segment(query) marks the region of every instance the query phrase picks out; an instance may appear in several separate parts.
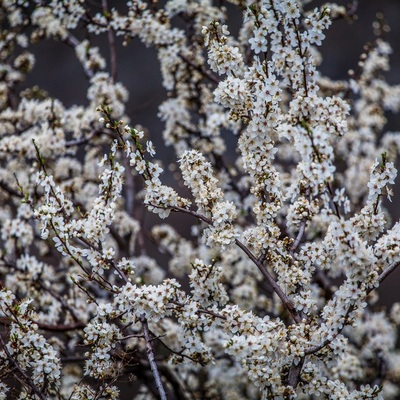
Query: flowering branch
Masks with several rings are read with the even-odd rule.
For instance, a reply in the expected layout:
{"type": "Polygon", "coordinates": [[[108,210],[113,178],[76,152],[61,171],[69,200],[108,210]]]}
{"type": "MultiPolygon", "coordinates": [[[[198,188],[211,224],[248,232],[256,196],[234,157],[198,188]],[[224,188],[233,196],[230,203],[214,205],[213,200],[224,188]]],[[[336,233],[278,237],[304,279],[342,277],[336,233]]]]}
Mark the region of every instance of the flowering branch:
{"type": "Polygon", "coordinates": [[[28,386],[35,395],[40,399],[45,400],[46,398],[42,391],[37,387],[33,381],[18,364],[13,356],[9,351],[6,344],[3,340],[2,336],[0,334],[0,343],[9,363],[14,366],[15,370],[20,374],[22,378],[18,380],[20,381],[20,382],[23,386],[28,385],[28,386]]]}
{"type": "MultiPolygon", "coordinates": [[[[301,318],[296,311],[291,303],[288,298],[276,282],[266,268],[242,242],[237,239],[236,238],[235,243],[249,258],[257,267],[274,291],[282,301],[286,308],[292,316],[295,322],[299,323],[301,320],[301,318]]],[[[192,210],[188,210],[181,207],[173,206],[170,209],[184,213],[189,214],[205,222],[210,225],[212,225],[212,220],[192,210]]],[[[158,207],[156,205],[148,204],[154,207],[158,207]]]]}
{"type": "Polygon", "coordinates": [[[373,26],[376,40],[367,45],[347,79],[335,81],[320,72],[326,30],[339,19],[356,21],[357,4],[311,6],[307,0],[259,0],[222,7],[214,2],[130,1],[112,8],[107,0],[97,6],[88,1],[54,1],[46,2],[3,1],[0,6],[0,61],[2,76],[0,87],[0,160],[0,213],[0,287],[0,320],[5,329],[0,339],[0,393],[20,397],[118,400],[124,396],[124,382],[136,379],[134,398],[174,396],[178,399],[226,398],[239,395],[247,399],[303,398],[396,399],[399,393],[397,349],[400,306],[376,307],[379,286],[400,264],[400,222],[392,221],[385,199],[392,200],[400,148],[399,133],[386,131],[386,113],[400,111],[400,86],[385,82],[391,48],[384,38],[388,28],[382,15],[373,26]],[[129,115],[128,94],[121,68],[119,41],[126,48],[133,41],[155,49],[165,94],[157,112],[164,128],[156,135],[139,125],[142,115],[129,115]],[[87,89],[85,103],[68,105],[26,80],[42,53],[35,51],[37,42],[68,45],[81,66],[87,89]],[[235,26],[231,16],[241,14],[241,26],[235,26]],[[173,151],[165,157],[164,144],[173,151]],[[148,217],[150,211],[161,219],[148,217]]]}

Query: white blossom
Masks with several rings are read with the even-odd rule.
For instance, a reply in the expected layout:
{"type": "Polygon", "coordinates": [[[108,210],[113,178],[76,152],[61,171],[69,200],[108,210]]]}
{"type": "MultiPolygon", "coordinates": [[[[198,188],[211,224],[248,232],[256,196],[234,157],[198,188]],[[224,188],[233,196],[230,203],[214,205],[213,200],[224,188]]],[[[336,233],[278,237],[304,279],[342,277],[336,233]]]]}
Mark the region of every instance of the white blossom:
{"type": "Polygon", "coordinates": [[[400,85],[386,82],[392,48],[384,39],[388,28],[379,14],[372,27],[377,38],[365,46],[357,64],[352,66],[347,78],[337,81],[323,74],[325,32],[338,19],[353,19],[357,10],[330,3],[319,7],[306,0],[262,0],[248,3],[232,0],[227,7],[210,1],[168,0],[164,2],[128,1],[115,7],[105,0],[96,5],[82,0],[39,2],[3,0],[0,6],[0,240],[1,244],[0,267],[0,398],[55,398],[116,400],[125,396],[124,383],[135,379],[135,400],[156,397],[227,399],[293,399],[297,398],[362,399],[397,398],[400,392],[400,358],[398,352],[399,303],[386,310],[379,301],[379,288],[400,265],[400,224],[387,210],[390,200],[395,204],[398,154],[400,150],[400,132],[386,130],[388,114],[400,111],[400,85]],[[119,58],[131,55],[134,65],[145,73],[148,66],[136,47],[151,47],[157,58],[164,95],[157,112],[163,126],[158,133],[143,126],[142,106],[134,113],[129,98],[143,99],[139,89],[128,93],[127,79],[136,84],[133,67],[123,72],[119,58]],[[50,43],[65,49],[77,60],[86,84],[77,89],[78,79],[64,77],[64,70],[43,62],[42,50],[50,43]],[[86,102],[59,100],[57,88],[45,90],[35,85],[36,74],[44,66],[59,73],[59,90],[85,90],[86,102]],[[237,31],[233,18],[242,21],[237,31]]]}

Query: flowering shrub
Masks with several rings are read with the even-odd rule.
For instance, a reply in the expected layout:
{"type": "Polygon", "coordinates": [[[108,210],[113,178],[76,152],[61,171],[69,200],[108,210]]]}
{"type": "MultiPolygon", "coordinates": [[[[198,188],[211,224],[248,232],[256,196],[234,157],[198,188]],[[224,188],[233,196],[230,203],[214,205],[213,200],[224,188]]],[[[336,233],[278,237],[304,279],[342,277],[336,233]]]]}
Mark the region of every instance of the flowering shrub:
{"type": "Polygon", "coordinates": [[[400,355],[396,348],[400,311],[398,302],[386,312],[376,306],[378,285],[400,264],[400,222],[392,223],[382,201],[392,197],[400,135],[385,131],[385,112],[400,110],[400,86],[391,86],[383,79],[391,49],[378,33],[386,27],[376,24],[377,37],[361,57],[358,69],[345,81],[334,81],[318,73],[324,33],[334,20],[352,18],[355,10],[333,4],[314,8],[305,0],[231,1],[222,7],[207,1],[168,0],[164,3],[133,0],[112,10],[104,0],[98,5],[81,0],[1,1],[0,163],[1,234],[0,283],[0,399],[117,399],[124,395],[122,386],[133,379],[131,398],[192,399],[348,399],[397,398],[400,386],[400,355]],[[117,79],[116,41],[121,38],[125,46],[133,37],[156,49],[167,99],[159,106],[159,116],[164,123],[163,141],[177,153],[171,164],[177,181],[169,186],[149,134],[124,112],[129,93],[117,79]],[[51,38],[73,48],[89,82],[86,105],[67,107],[37,87],[22,90],[20,85],[35,65],[34,43],[51,38]],[[228,9],[242,12],[243,22],[236,38],[228,31],[228,9]],[[192,225],[190,237],[183,237],[168,219],[173,212],[192,225]],[[226,142],[237,144],[236,161],[228,163],[226,142]],[[109,48],[94,47],[93,37],[105,33],[109,48]],[[156,213],[160,219],[152,227],[142,219],[146,213],[156,213]],[[151,242],[160,254],[149,253],[151,242]],[[110,54],[109,74],[104,54],[110,54]]]}

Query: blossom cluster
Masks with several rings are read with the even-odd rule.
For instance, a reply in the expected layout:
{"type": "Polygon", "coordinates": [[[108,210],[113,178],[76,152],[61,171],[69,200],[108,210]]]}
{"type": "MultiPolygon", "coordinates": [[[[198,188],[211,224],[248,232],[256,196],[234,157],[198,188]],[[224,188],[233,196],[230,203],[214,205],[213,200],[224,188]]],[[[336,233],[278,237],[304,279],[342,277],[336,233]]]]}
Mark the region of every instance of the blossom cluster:
{"type": "Polygon", "coordinates": [[[384,309],[379,302],[379,286],[400,266],[400,222],[392,219],[387,206],[395,200],[396,165],[400,151],[400,132],[387,131],[387,114],[400,112],[400,86],[385,81],[392,49],[383,37],[388,28],[380,15],[374,25],[376,39],[365,47],[358,63],[344,80],[336,81],[320,73],[321,51],[327,30],[337,20],[352,20],[356,15],[355,3],[349,8],[332,3],[313,8],[308,0],[267,0],[222,2],[173,0],[163,2],[134,0],[113,7],[105,0],[98,4],[83,0],[19,1],[3,0],[0,5],[0,399],[105,399],[134,398],[225,399],[396,399],[400,393],[400,355],[397,343],[400,303],[384,309]],[[167,160],[157,134],[140,125],[140,115],[129,115],[127,88],[118,78],[120,43],[127,48],[137,40],[156,51],[163,87],[167,94],[157,110],[164,127],[159,135],[175,154],[167,160]],[[25,82],[40,57],[35,44],[51,42],[71,48],[87,82],[86,103],[67,106],[39,87],[25,82]],[[232,16],[242,21],[238,31],[232,22],[232,16]]]}
{"type": "MultiPolygon", "coordinates": [[[[21,395],[28,396],[30,390],[43,396],[51,396],[55,394],[60,383],[61,366],[59,357],[56,350],[46,341],[45,337],[38,332],[39,327],[35,322],[37,317],[30,307],[31,300],[26,300],[19,303],[15,303],[15,296],[10,291],[2,290],[0,293],[0,310],[2,317],[9,318],[9,340],[7,344],[1,339],[2,346],[1,357],[4,371],[11,371],[15,369],[22,371],[23,377],[30,386],[24,387],[21,395]]],[[[9,389],[4,383],[2,390],[5,394],[9,389]]]]}

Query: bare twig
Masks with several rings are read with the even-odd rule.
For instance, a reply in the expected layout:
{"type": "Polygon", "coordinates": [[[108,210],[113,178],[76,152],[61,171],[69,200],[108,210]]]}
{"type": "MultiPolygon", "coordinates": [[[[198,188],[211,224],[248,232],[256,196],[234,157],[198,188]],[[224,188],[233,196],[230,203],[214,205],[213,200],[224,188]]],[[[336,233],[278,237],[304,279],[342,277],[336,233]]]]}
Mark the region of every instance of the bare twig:
{"type": "MultiPolygon", "coordinates": [[[[109,25],[107,34],[109,46],[110,56],[111,71],[111,75],[113,82],[116,82],[117,76],[117,60],[116,51],[115,38],[113,30],[109,25]]],[[[103,12],[108,16],[109,12],[108,8],[108,4],[107,0],[102,0],[102,2],[103,12]]]]}
{"type": "Polygon", "coordinates": [[[76,146],[87,143],[98,133],[100,132],[93,130],[90,134],[85,137],[83,137],[76,139],[70,140],[65,143],[66,148],[76,146]]]}
{"type": "Polygon", "coordinates": [[[300,375],[304,364],[305,358],[306,357],[302,357],[299,362],[295,363],[296,362],[293,362],[289,370],[287,380],[287,384],[295,389],[300,382],[300,375]]]}
{"type": "Polygon", "coordinates": [[[290,252],[291,256],[293,256],[299,245],[303,237],[305,232],[305,228],[307,223],[307,220],[305,219],[301,222],[300,226],[299,231],[296,238],[291,247],[290,252]]]}
{"type": "Polygon", "coordinates": [[[176,351],[174,350],[165,343],[162,341],[160,337],[155,337],[161,345],[162,345],[169,351],[173,354],[179,356],[177,357],[185,358],[195,363],[200,362],[200,365],[204,366],[204,365],[201,361],[199,362],[199,360],[195,360],[194,358],[187,355],[182,352],[185,350],[180,351],[176,351]]]}
{"type": "MultiPolygon", "coordinates": [[[[69,32],[64,42],[65,43],[69,46],[76,50],[76,48],[81,42],[73,35],[69,32]]],[[[84,68],[84,72],[87,78],[89,79],[93,78],[94,74],[92,70],[90,69],[84,68]]]]}
{"type": "MultiPolygon", "coordinates": [[[[395,271],[400,264],[400,261],[399,261],[391,264],[386,270],[381,273],[378,279],[378,282],[381,283],[393,272],[395,271]]],[[[370,289],[373,290],[373,289],[374,288],[370,289]]]]}
{"type": "Polygon", "coordinates": [[[192,62],[190,59],[183,55],[180,52],[178,56],[186,63],[192,67],[196,70],[200,72],[203,76],[207,78],[211,81],[216,84],[219,84],[219,80],[217,76],[213,75],[213,74],[192,62]]]}
{"type": "Polygon", "coordinates": [[[18,191],[14,189],[5,182],[4,181],[0,181],[0,188],[2,189],[10,195],[15,196],[21,198],[25,197],[18,191]]]}
{"type": "Polygon", "coordinates": [[[135,181],[134,176],[131,171],[129,159],[126,156],[123,161],[125,169],[125,185],[126,189],[125,194],[126,199],[125,202],[125,206],[127,214],[131,217],[134,217],[135,203],[135,191],[136,193],[135,185],[135,181]]]}
{"type": "Polygon", "coordinates": [[[147,355],[152,373],[155,380],[156,386],[160,396],[160,400],[167,400],[166,394],[157,365],[155,360],[153,348],[152,347],[150,334],[147,321],[143,314],[140,319],[142,324],[144,337],[145,337],[147,355]]]}

